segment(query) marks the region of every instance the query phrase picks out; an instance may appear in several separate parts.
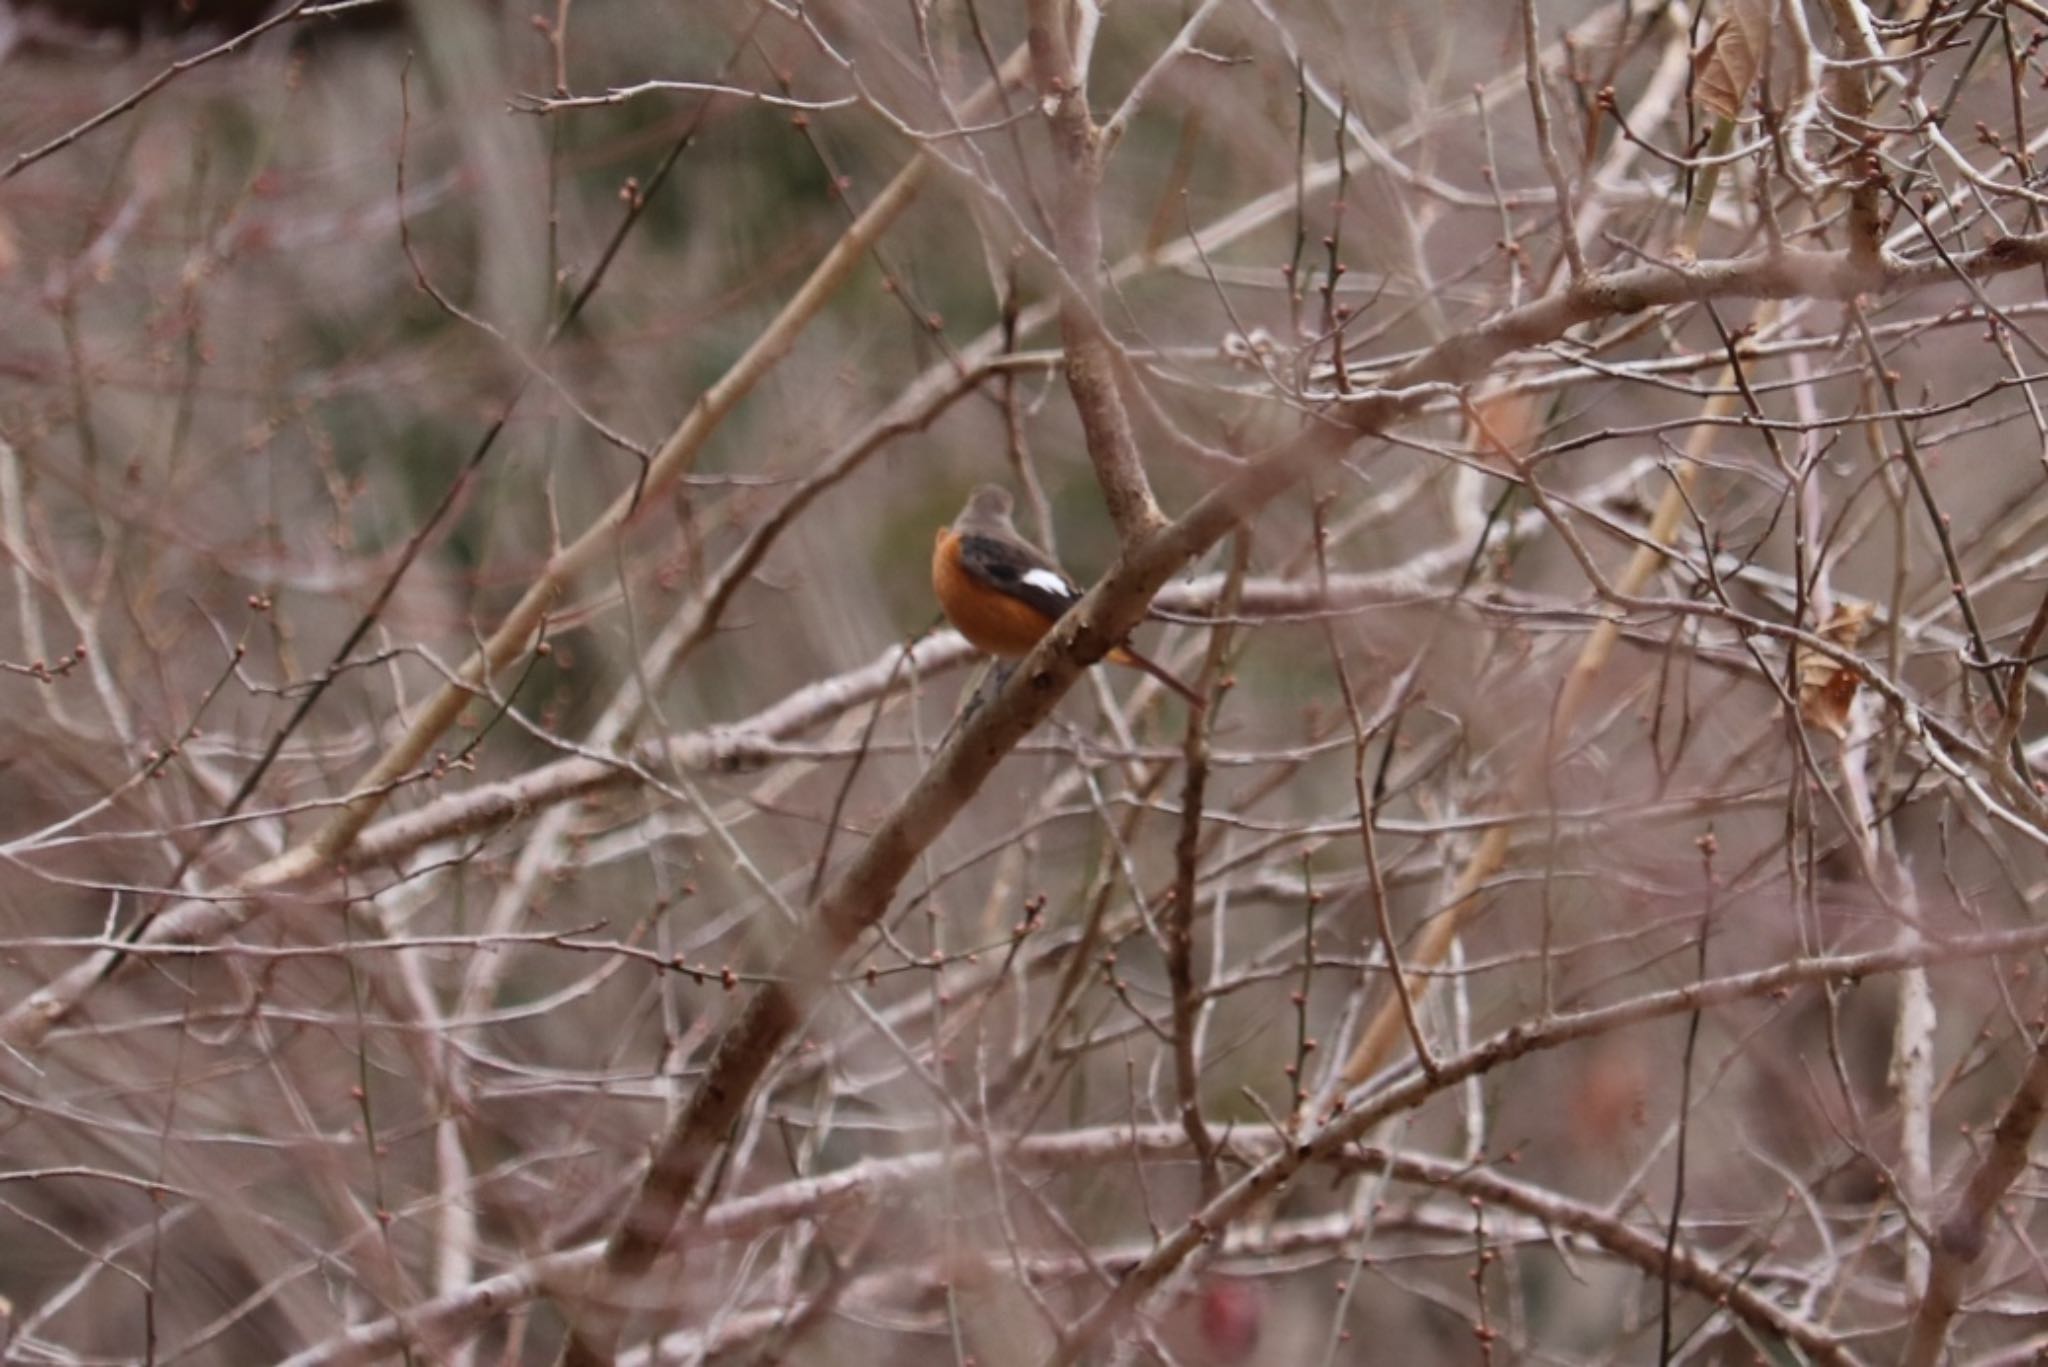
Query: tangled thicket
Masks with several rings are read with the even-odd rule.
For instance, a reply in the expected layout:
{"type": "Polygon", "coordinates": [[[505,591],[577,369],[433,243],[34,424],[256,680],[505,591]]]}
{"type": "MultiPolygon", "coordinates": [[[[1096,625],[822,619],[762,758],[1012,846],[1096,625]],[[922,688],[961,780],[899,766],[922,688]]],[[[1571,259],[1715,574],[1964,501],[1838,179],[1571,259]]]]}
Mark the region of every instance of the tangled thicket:
{"type": "Polygon", "coordinates": [[[1274,0],[407,5],[401,27],[356,27],[366,3],[294,3],[235,33],[103,46],[16,15],[0,36],[0,873],[0,1357],[9,1362],[1241,1361],[2026,1363],[2048,1348],[2047,1228],[2028,1154],[2048,1098],[2048,858],[2048,451],[2042,7],[2031,0],[1456,0],[1328,7],[1274,0]],[[926,576],[933,529],[991,480],[1091,593],[1032,657],[996,678],[937,619],[926,576]],[[1200,713],[1101,656],[1130,632],[1210,699],[1200,713]]]}

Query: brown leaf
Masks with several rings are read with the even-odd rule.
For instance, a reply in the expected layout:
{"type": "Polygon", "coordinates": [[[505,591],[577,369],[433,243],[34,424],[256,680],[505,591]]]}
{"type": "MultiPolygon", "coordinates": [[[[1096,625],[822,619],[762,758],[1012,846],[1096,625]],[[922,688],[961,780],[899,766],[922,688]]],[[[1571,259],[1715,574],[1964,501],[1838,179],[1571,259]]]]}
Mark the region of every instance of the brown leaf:
{"type": "Polygon", "coordinates": [[[1874,611],[1873,605],[1868,602],[1851,602],[1837,606],[1821,633],[1825,638],[1845,648],[1852,648],[1860,642],[1874,611]]]}
{"type": "MultiPolygon", "coordinates": [[[[1858,675],[1823,653],[1803,648],[1798,651],[1799,703],[1802,718],[1809,724],[1843,739],[1847,736],[1849,714],[1859,686],[1858,675]]],[[[1859,641],[1873,612],[1870,603],[1849,603],[1838,606],[1820,632],[1824,638],[1848,649],[1859,641]]]]}
{"type": "Polygon", "coordinates": [[[1739,117],[1767,50],[1774,9],[1773,0],[1722,0],[1723,16],[1717,21],[1711,34],[1694,56],[1693,102],[1701,108],[1731,120],[1739,117]]]}

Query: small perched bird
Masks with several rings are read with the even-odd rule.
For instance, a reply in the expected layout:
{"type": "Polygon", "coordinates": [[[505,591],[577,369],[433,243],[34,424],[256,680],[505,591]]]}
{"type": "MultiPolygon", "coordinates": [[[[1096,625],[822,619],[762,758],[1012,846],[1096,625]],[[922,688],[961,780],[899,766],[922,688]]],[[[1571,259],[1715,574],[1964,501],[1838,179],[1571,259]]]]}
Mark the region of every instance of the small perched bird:
{"type": "MultiPolygon", "coordinates": [[[[1054,562],[1022,537],[1014,526],[1012,494],[997,485],[978,486],[955,521],[937,533],[932,568],[934,590],[947,619],[975,647],[1000,659],[1016,659],[1026,654],[1083,595],[1054,562]]],[[[1201,696],[1161,667],[1122,644],[1107,655],[1114,662],[1144,670],[1199,710],[1205,705],[1201,696]]]]}

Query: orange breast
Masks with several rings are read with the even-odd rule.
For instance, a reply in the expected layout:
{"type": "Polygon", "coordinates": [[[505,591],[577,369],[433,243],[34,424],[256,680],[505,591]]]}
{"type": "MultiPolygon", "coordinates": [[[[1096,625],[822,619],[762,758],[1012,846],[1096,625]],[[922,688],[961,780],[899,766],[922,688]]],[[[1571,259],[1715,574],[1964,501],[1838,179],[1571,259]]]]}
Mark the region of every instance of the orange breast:
{"type": "Polygon", "coordinates": [[[958,536],[948,527],[938,532],[932,564],[933,589],[948,620],[975,647],[994,656],[1012,658],[1026,654],[1052,625],[1051,620],[1024,602],[974,580],[960,567],[958,536]]]}

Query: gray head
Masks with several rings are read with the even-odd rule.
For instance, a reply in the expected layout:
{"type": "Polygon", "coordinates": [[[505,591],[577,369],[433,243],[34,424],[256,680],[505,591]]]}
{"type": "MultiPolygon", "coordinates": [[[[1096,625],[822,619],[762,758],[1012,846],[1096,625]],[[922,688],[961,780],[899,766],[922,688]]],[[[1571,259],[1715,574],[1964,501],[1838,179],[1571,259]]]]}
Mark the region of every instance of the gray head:
{"type": "Polygon", "coordinates": [[[954,526],[962,530],[989,528],[1006,531],[1010,529],[1014,506],[1013,496],[1006,488],[993,484],[984,484],[974,489],[954,526]]]}

